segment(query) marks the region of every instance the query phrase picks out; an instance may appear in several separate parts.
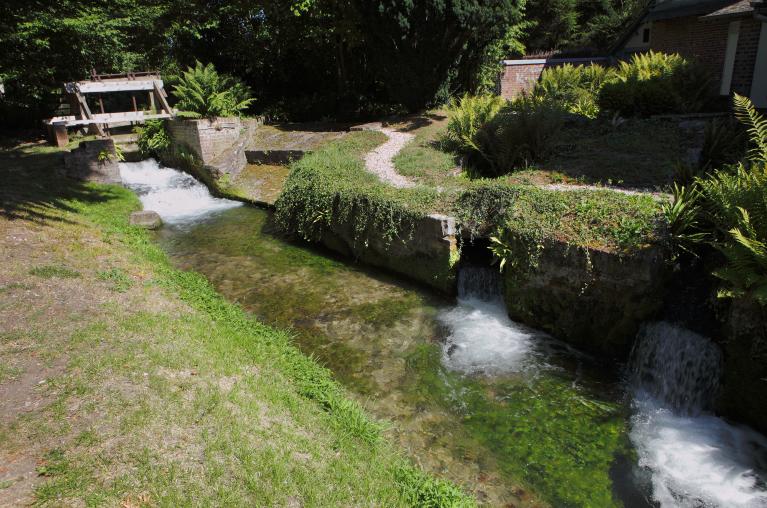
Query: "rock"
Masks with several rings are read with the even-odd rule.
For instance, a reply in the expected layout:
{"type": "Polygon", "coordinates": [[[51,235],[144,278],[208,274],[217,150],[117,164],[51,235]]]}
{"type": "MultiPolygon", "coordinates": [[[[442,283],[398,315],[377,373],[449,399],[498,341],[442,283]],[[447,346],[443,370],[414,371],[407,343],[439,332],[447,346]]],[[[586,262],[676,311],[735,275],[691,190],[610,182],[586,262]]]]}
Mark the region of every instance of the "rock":
{"type": "Polygon", "coordinates": [[[77,148],[65,154],[64,159],[65,172],[68,177],[86,181],[111,184],[117,184],[121,183],[118,160],[113,140],[108,138],[81,142],[77,148]]]}
{"type": "Polygon", "coordinates": [[[368,123],[354,126],[352,126],[349,130],[353,132],[356,131],[373,131],[380,130],[384,127],[381,122],[372,122],[368,123]]]}
{"type": "Polygon", "coordinates": [[[129,221],[130,225],[138,226],[147,229],[158,229],[162,224],[162,220],[157,212],[146,210],[138,211],[131,213],[129,221]]]}

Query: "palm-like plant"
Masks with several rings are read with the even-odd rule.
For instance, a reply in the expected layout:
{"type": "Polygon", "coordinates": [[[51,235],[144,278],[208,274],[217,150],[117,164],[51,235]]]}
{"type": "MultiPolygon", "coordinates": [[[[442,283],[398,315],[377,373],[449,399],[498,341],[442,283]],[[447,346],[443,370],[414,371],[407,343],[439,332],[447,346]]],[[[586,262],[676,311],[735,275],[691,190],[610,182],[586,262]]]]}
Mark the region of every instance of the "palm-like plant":
{"type": "Polygon", "coordinates": [[[197,61],[194,67],[190,67],[180,75],[172,94],[177,98],[177,106],[180,110],[191,113],[195,116],[211,118],[215,117],[238,116],[255,100],[250,97],[250,90],[236,79],[218,73],[212,64],[203,65],[201,62],[197,61]]]}
{"type": "Polygon", "coordinates": [[[733,99],[736,118],[746,127],[751,142],[753,146],[749,153],[749,159],[756,164],[767,164],[767,119],[758,113],[750,100],[742,95],[735,94],[733,99]]]}

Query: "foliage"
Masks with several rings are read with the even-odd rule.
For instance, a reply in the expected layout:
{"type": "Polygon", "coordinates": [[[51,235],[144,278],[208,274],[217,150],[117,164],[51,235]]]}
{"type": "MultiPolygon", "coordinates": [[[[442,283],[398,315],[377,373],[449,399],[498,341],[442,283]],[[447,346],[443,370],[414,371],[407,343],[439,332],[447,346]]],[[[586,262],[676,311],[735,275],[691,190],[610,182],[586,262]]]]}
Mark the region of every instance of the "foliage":
{"type": "Polygon", "coordinates": [[[534,246],[548,240],[557,240],[580,247],[591,247],[609,250],[631,250],[656,241],[661,234],[662,216],[660,205],[649,196],[629,195],[607,190],[601,191],[586,190],[565,192],[521,185],[513,185],[497,180],[478,180],[459,196],[456,209],[461,223],[474,235],[484,235],[496,237],[496,245],[509,244],[508,238],[524,239],[526,244],[534,246]]]}
{"type": "Polygon", "coordinates": [[[366,246],[369,234],[392,241],[409,237],[416,221],[426,213],[436,200],[436,192],[427,188],[397,189],[382,182],[373,174],[365,171],[361,156],[382,141],[383,134],[373,132],[353,133],[302,158],[291,166],[291,172],[276,205],[275,219],[284,230],[297,233],[306,240],[318,240],[332,223],[350,226],[354,242],[366,246]]]}
{"type": "Polygon", "coordinates": [[[606,81],[610,79],[611,73],[607,68],[597,64],[576,66],[569,64],[544,69],[539,80],[532,90],[532,96],[542,101],[557,105],[566,111],[584,116],[588,118],[595,118],[599,112],[597,98],[602,87],[606,81]]]}
{"type": "Polygon", "coordinates": [[[142,155],[147,156],[159,157],[164,152],[170,148],[171,140],[166,128],[166,123],[162,120],[149,120],[142,126],[138,126],[133,130],[138,134],[137,145],[142,155]]]}
{"type": "Polygon", "coordinates": [[[238,116],[255,100],[250,97],[250,90],[240,81],[228,76],[219,74],[211,63],[204,65],[197,60],[194,67],[190,67],[180,75],[172,92],[178,101],[176,105],[179,109],[207,118],[219,117],[238,116]]]}
{"type": "Polygon", "coordinates": [[[645,54],[634,54],[629,62],[622,61],[612,74],[613,78],[603,86],[599,94],[598,102],[601,110],[615,112],[623,116],[647,116],[666,113],[687,113],[700,111],[709,99],[711,94],[711,78],[702,67],[685,59],[677,54],[666,54],[651,51],[645,54]]]}
{"type": "Polygon", "coordinates": [[[725,265],[714,271],[714,275],[726,283],[719,296],[728,297],[750,296],[763,305],[767,305],[767,145],[765,135],[767,131],[767,120],[756,111],[748,99],[736,95],[733,99],[736,117],[747,127],[753,149],[749,153],[749,164],[740,163],[732,167],[726,166],[705,177],[697,177],[694,184],[698,189],[678,192],[670,211],[674,235],[680,244],[706,241],[721,253],[725,260],[725,265]]]}
{"type": "Polygon", "coordinates": [[[449,105],[450,117],[446,130],[441,140],[442,145],[449,150],[467,155],[480,150],[477,144],[477,133],[500,112],[506,105],[506,101],[501,97],[494,95],[481,95],[473,96],[466,94],[458,100],[452,100],[449,105]]]}
{"type": "Polygon", "coordinates": [[[646,2],[642,0],[529,0],[526,4],[526,14],[531,26],[526,30],[527,34],[522,41],[530,51],[566,50],[570,48],[592,48],[602,53],[612,45],[633,19],[639,10],[645,6],[646,2]]]}
{"type": "Polygon", "coordinates": [[[724,266],[714,271],[714,275],[721,279],[728,285],[720,292],[721,296],[734,297],[748,295],[754,297],[761,305],[767,305],[767,168],[763,166],[749,169],[740,164],[734,173],[719,170],[709,178],[697,180],[705,200],[706,218],[712,229],[714,247],[724,255],[726,262],[724,266]]]}
{"type": "Polygon", "coordinates": [[[673,189],[673,197],[671,202],[663,204],[663,214],[669,230],[669,236],[674,257],[678,256],[682,252],[694,255],[696,246],[705,239],[705,232],[701,229],[700,218],[700,193],[696,186],[681,186],[675,183],[673,189]]]}
{"type": "Polygon", "coordinates": [[[735,94],[733,100],[735,115],[738,120],[746,127],[750,141],[753,146],[749,153],[749,160],[756,164],[767,164],[767,118],[758,113],[749,98],[735,94]]]}
{"type": "Polygon", "coordinates": [[[395,470],[395,480],[403,493],[403,497],[408,506],[427,508],[449,507],[454,508],[460,508],[476,506],[476,502],[467,496],[458,488],[454,484],[429,476],[421,470],[410,465],[406,464],[395,470]]]}
{"type": "Polygon", "coordinates": [[[552,104],[533,97],[522,96],[509,104],[499,97],[466,95],[451,105],[451,117],[442,143],[445,148],[463,156],[473,176],[499,176],[540,159],[546,155],[549,147],[548,142],[563,125],[563,119],[558,108],[552,104]]]}
{"type": "Polygon", "coordinates": [[[47,265],[34,267],[30,270],[29,274],[43,278],[77,278],[81,276],[79,272],[63,266],[47,265]]]}
{"type": "Polygon", "coordinates": [[[363,29],[367,57],[377,78],[384,86],[391,100],[402,104],[411,112],[419,110],[430,104],[449,78],[456,83],[456,88],[467,90],[476,88],[476,75],[484,60],[487,49],[496,41],[508,35],[509,27],[520,20],[522,2],[518,0],[471,0],[459,2],[445,2],[441,0],[425,0],[418,2],[407,0],[383,1],[355,0],[353,4],[359,16],[359,22],[363,29]]]}
{"type": "Polygon", "coordinates": [[[477,150],[469,154],[469,163],[474,175],[486,177],[497,177],[541,160],[549,153],[551,148],[550,141],[559,132],[563,125],[563,118],[558,107],[536,99],[524,96],[517,99],[487,122],[475,135],[477,150]]]}

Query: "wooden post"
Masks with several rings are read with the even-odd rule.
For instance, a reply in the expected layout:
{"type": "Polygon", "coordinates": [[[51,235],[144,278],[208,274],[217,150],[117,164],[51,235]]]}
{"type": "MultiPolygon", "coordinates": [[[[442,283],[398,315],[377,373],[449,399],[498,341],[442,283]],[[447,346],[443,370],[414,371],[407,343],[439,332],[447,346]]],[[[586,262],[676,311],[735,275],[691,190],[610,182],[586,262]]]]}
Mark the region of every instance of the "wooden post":
{"type": "Polygon", "coordinates": [[[133,111],[136,112],[138,111],[137,107],[137,103],[136,99],[135,94],[131,94],[132,103],[133,107],[133,111]]]}
{"type": "Polygon", "coordinates": [[[154,112],[157,110],[156,109],[153,90],[148,93],[148,98],[150,107],[150,111],[154,112]]]}
{"type": "Polygon", "coordinates": [[[102,114],[105,114],[104,104],[103,102],[103,98],[100,94],[99,97],[99,101],[100,109],[102,114]]]}

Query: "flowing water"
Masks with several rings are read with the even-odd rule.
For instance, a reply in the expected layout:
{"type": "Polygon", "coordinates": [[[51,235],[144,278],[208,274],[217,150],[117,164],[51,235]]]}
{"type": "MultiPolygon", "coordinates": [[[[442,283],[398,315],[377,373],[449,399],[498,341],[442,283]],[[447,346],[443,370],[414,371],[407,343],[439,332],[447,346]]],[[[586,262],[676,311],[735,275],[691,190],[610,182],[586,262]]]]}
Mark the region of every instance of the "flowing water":
{"type": "Polygon", "coordinates": [[[721,359],[714,353],[696,355],[704,349],[687,333],[664,324],[648,325],[634,355],[629,390],[618,369],[610,370],[548,336],[509,320],[500,297],[501,281],[492,269],[466,266],[459,273],[459,298],[454,302],[380,272],[364,269],[325,252],[277,236],[267,212],[211,197],[205,188],[187,175],[146,162],[120,165],[124,181],[139,194],[145,208],[159,212],[167,224],[156,237],[178,267],[202,272],[226,296],[271,325],[293,329],[298,347],[329,367],[370,412],[393,423],[387,435],[426,469],[457,482],[491,506],[766,506],[759,459],[763,437],[747,429],[730,425],[704,412],[709,399],[699,394],[711,391],[721,359]],[[676,358],[685,364],[677,369],[676,358]]]}

